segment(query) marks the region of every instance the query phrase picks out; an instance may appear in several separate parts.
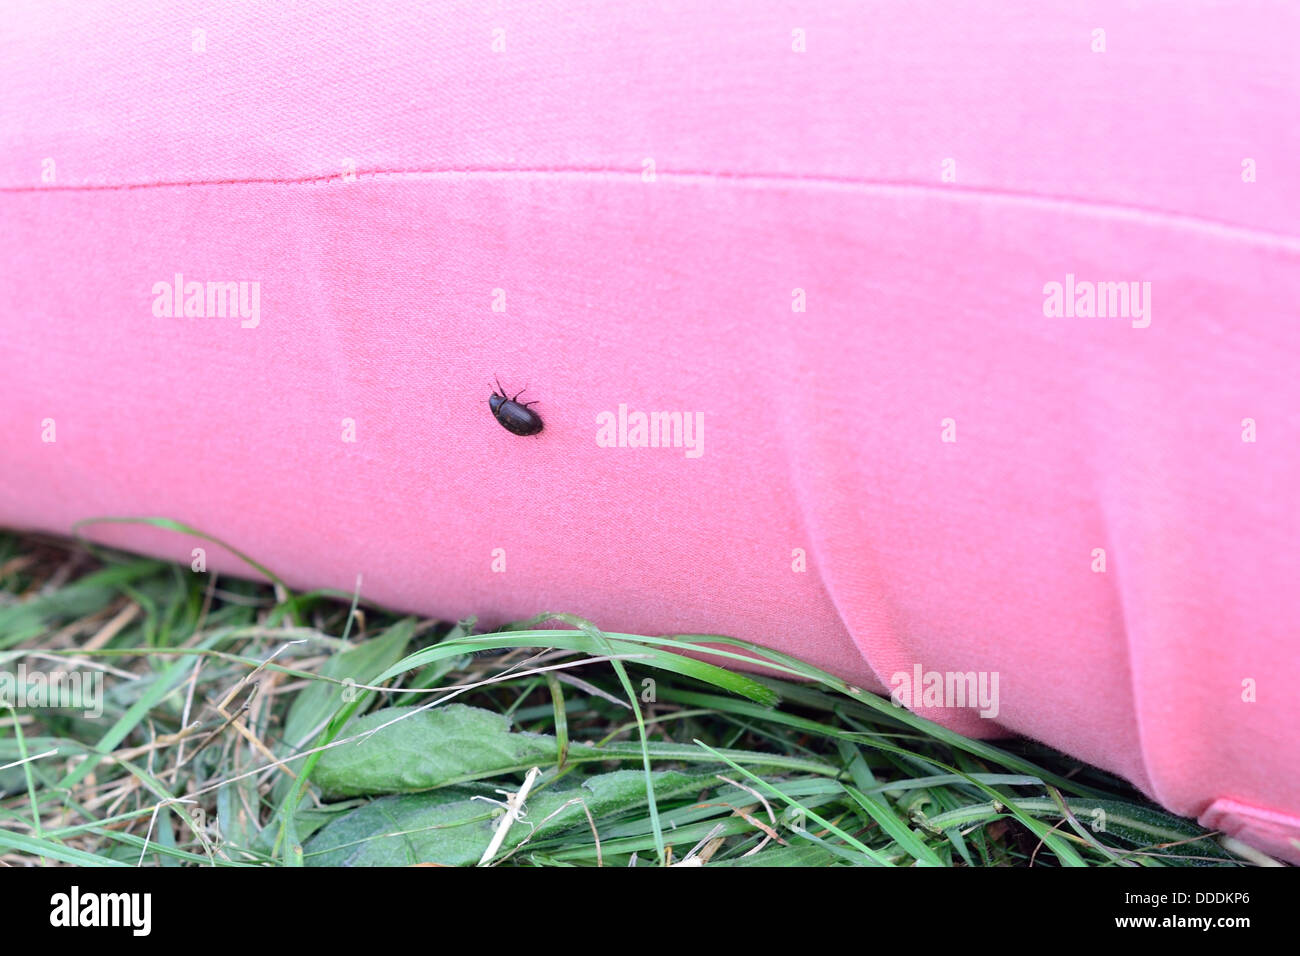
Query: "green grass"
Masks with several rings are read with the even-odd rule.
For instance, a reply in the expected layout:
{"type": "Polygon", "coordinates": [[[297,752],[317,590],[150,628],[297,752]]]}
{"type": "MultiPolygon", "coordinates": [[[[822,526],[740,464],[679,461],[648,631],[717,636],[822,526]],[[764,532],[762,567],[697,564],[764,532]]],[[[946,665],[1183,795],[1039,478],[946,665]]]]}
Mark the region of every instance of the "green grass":
{"type": "Polygon", "coordinates": [[[0,674],[53,669],[103,675],[103,714],[94,720],[73,709],[0,706],[0,863],[12,865],[476,865],[495,842],[491,865],[1241,866],[1265,861],[1148,802],[1123,781],[1032,742],[967,740],[800,661],[725,637],[614,635],[570,615],[546,615],[494,633],[478,633],[473,623],[419,620],[356,604],[355,597],[230,578],[64,540],[0,533],[0,674]],[[741,656],[760,661],[759,671],[731,671],[724,664],[741,656]],[[507,806],[529,780],[519,817],[506,820],[507,806]],[[684,653],[712,645],[708,661],[684,653]]]}

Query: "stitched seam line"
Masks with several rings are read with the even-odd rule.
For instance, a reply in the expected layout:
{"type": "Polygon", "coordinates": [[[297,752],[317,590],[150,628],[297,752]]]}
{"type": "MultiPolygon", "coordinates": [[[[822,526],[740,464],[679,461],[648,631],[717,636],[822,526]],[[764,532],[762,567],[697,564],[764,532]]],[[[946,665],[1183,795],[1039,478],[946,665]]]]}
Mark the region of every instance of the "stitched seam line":
{"type": "MultiPolygon", "coordinates": [[[[786,188],[790,187],[902,194],[970,201],[993,201],[1150,223],[1154,222],[1300,253],[1300,236],[1249,227],[1195,215],[1142,206],[996,188],[865,179],[845,176],[739,172],[735,171],[658,170],[656,180],[687,183],[733,182],[746,185],[786,188]]],[[[610,167],[466,167],[453,167],[357,171],[356,180],[426,180],[480,178],[615,178],[641,182],[641,171],[610,167]]],[[[0,185],[0,193],[81,192],[232,186],[351,186],[338,173],[325,176],[159,181],[135,183],[67,185],[0,185]]]]}

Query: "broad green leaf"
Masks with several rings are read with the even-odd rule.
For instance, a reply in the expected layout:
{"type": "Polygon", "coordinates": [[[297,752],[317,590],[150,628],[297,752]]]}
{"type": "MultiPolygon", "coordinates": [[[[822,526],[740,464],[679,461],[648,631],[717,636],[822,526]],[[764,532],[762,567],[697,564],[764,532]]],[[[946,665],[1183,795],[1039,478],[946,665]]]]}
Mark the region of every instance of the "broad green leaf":
{"type": "MultiPolygon", "coordinates": [[[[425,862],[460,866],[477,864],[491,841],[503,809],[476,796],[501,801],[505,796],[484,785],[454,786],[431,792],[390,796],[377,799],[326,826],[305,845],[305,864],[317,866],[402,866],[425,862]]],[[[581,786],[541,788],[527,797],[523,819],[512,824],[497,857],[507,854],[526,838],[532,843],[568,830],[589,830],[588,811],[597,822],[597,833],[604,818],[647,806],[645,775],[639,771],[616,771],[587,779],[581,786]]],[[[689,797],[716,783],[712,776],[660,771],[651,775],[657,800],[689,797]]],[[[595,836],[585,834],[580,838],[594,842],[595,836]]],[[[502,789],[517,790],[518,783],[502,789]]]]}
{"type": "MultiPolygon", "coordinates": [[[[557,763],[558,745],[554,736],[510,731],[507,718],[497,713],[453,703],[426,710],[413,707],[387,708],[362,717],[347,727],[347,741],[322,753],[311,777],[330,797],[420,791],[517,772],[536,766],[544,769],[557,763]]],[[[840,770],[836,765],[785,755],[728,750],[718,751],[737,763],[835,776],[840,770]]],[[[600,747],[571,741],[565,764],[615,760],[642,761],[641,743],[634,741],[610,743],[600,747]]],[[[717,759],[690,745],[651,742],[648,747],[652,759],[717,764],[717,759]]]]}
{"type": "MultiPolygon", "coordinates": [[[[361,699],[358,711],[364,711],[374,691],[363,692],[335,681],[351,681],[358,685],[371,685],[376,677],[404,655],[416,623],[415,619],[409,618],[396,623],[381,635],[333,656],[320,667],[319,674],[332,680],[314,682],[297,696],[287,716],[280,754],[295,753],[310,746],[324,727],[340,708],[352,700],[361,699]]],[[[281,775],[274,786],[272,801],[277,804],[285,799],[291,782],[287,776],[281,775]]]]}
{"type": "Polygon", "coordinates": [[[346,737],[368,734],[357,741],[344,743],[321,754],[312,777],[325,793],[334,797],[373,793],[420,791],[555,763],[557,751],[554,737],[527,733],[511,733],[506,716],[457,703],[429,710],[407,707],[386,708],[351,722],[346,737]]]}
{"type": "Polygon", "coordinates": [[[297,696],[286,718],[283,736],[285,743],[295,751],[307,745],[345,701],[344,694],[350,691],[357,696],[373,695],[373,692],[361,692],[335,682],[351,680],[356,684],[369,685],[382,672],[403,656],[417,621],[409,618],[396,623],[381,635],[360,643],[352,649],[334,655],[319,668],[319,675],[332,680],[314,682],[297,696]]]}

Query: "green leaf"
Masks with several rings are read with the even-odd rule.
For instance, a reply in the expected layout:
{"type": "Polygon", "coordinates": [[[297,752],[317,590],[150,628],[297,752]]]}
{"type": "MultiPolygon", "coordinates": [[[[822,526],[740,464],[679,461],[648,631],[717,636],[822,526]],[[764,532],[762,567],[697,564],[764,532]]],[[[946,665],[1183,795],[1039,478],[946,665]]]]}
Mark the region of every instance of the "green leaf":
{"type": "MultiPolygon", "coordinates": [[[[478,864],[500,821],[502,809],[477,796],[501,801],[505,797],[488,786],[467,784],[425,793],[396,795],[377,799],[327,825],[306,843],[304,863],[315,866],[400,866],[427,863],[461,866],[478,864]]],[[[527,838],[533,843],[565,831],[588,828],[587,811],[597,820],[598,831],[602,819],[647,806],[646,778],[641,771],[615,771],[587,779],[581,786],[535,790],[527,799],[524,819],[512,824],[497,858],[509,852],[527,838]]],[[[691,796],[717,783],[715,777],[659,771],[651,775],[656,799],[661,800],[691,796]]]]}
{"type": "Polygon", "coordinates": [[[509,732],[509,720],[501,714],[454,703],[429,710],[407,707],[386,708],[350,723],[348,736],[370,733],[357,742],[344,743],[322,753],[313,772],[313,780],[330,796],[419,791],[555,763],[557,750],[555,738],[544,735],[509,732]]]}
{"type": "MultiPolygon", "coordinates": [[[[364,735],[322,752],[311,778],[330,797],[421,791],[557,764],[558,744],[554,736],[510,731],[508,719],[501,714],[453,703],[426,710],[415,707],[387,708],[362,717],[348,726],[348,738],[364,735]]],[[[722,749],[724,757],[740,764],[806,772],[833,777],[840,771],[835,765],[786,755],[722,749]]],[[[566,765],[616,760],[641,762],[643,755],[639,741],[612,742],[599,747],[572,740],[566,759],[566,765]]],[[[688,745],[652,742],[646,746],[652,759],[717,764],[717,758],[688,745]]]]}
{"type": "Polygon", "coordinates": [[[414,619],[407,618],[393,625],[380,636],[363,642],[354,648],[334,655],[319,668],[319,676],[332,679],[314,682],[297,696],[286,717],[283,738],[289,752],[296,752],[310,745],[325,725],[347,701],[345,691],[363,699],[361,710],[365,708],[367,700],[375,695],[373,691],[360,692],[338,681],[350,681],[360,685],[371,685],[376,677],[404,655],[416,623],[414,619]]]}
{"type": "MultiPolygon", "coordinates": [[[[318,692],[316,696],[309,698],[304,710],[296,716],[290,715],[293,736],[287,736],[288,743],[296,750],[301,749],[300,738],[316,734],[312,749],[337,738],[355,714],[365,710],[373,698],[374,692],[358,693],[332,683],[317,682],[305,693],[318,692]],[[323,717],[323,726],[310,722],[323,717]]],[[[402,656],[414,630],[415,620],[409,617],[392,625],[382,637],[337,655],[322,667],[322,673],[329,669],[329,676],[348,679],[365,684],[374,683],[374,675],[402,656]]],[[[271,847],[272,855],[282,846],[291,865],[300,865],[301,851],[295,813],[307,801],[302,791],[305,776],[309,778],[321,753],[313,752],[306,757],[298,778],[292,782],[286,777],[276,782],[271,798],[279,807],[276,815],[281,823],[271,847]]]]}

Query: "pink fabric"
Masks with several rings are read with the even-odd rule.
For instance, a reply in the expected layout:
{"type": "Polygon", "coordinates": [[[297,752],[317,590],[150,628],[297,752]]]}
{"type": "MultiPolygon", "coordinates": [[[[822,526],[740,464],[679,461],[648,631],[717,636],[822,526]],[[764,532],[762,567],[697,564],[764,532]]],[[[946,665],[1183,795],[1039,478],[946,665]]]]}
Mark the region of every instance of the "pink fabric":
{"type": "MultiPolygon", "coordinates": [[[[400,609],[501,621],[553,608],[584,614],[610,630],[724,632],[789,651],[883,693],[915,669],[999,674],[999,713],[918,705],[920,712],[969,734],[1026,733],[1127,777],[1165,805],[1300,861],[1298,554],[1300,295],[1299,9],[1285,2],[1244,4],[1021,1],[994,5],[740,2],[625,4],[335,2],[298,16],[278,5],[18,1],[0,24],[0,228],[6,255],[0,282],[0,524],[63,532],[90,515],[166,515],[221,536],[301,587],[338,587],[400,609]],[[598,415],[620,408],[702,413],[702,452],[598,445],[598,415]],[[257,318],[157,316],[155,285],[187,280],[260,283],[257,318]],[[1150,282],[1147,319],[1044,315],[1048,282],[1150,282]],[[491,420],[489,380],[538,400],[546,431],[519,439],[491,420]]],[[[101,526],[97,539],[190,562],[191,541],[137,527],[101,526]]],[[[214,550],[210,565],[228,573],[242,566],[214,550]]]]}

